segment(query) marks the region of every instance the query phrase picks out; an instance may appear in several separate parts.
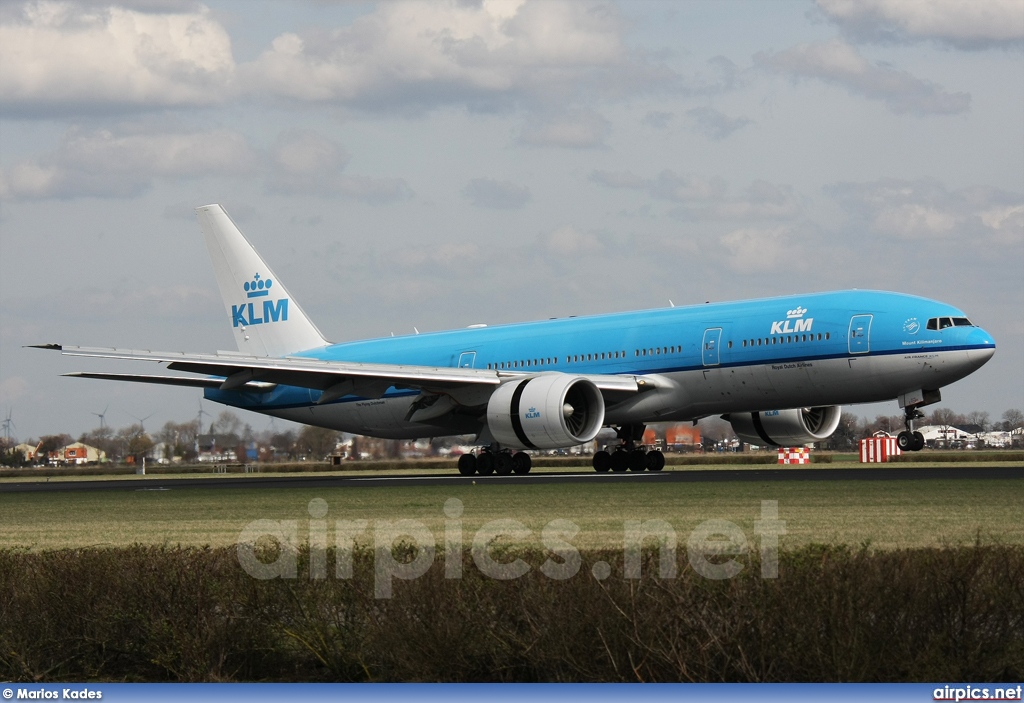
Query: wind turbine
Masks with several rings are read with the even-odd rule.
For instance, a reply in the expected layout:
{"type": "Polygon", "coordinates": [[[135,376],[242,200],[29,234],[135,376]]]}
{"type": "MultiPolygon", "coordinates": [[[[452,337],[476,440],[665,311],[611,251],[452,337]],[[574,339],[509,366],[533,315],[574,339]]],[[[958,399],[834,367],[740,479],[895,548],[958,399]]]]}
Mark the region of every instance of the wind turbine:
{"type": "Polygon", "coordinates": [[[3,423],[3,430],[5,438],[5,446],[9,446],[11,441],[11,429],[16,427],[12,419],[12,411],[10,408],[7,416],[3,423]]]}
{"type": "Polygon", "coordinates": [[[154,415],[153,413],[141,418],[134,415],[130,413],[126,413],[138,421],[143,432],[146,433],[144,422],[154,415]]]}
{"type": "Polygon", "coordinates": [[[106,428],[105,423],[105,416],[110,405],[107,405],[102,413],[91,412],[91,414],[98,416],[100,421],[100,429],[101,431],[106,428]]]}
{"type": "Polygon", "coordinates": [[[210,416],[210,414],[204,411],[201,398],[199,401],[198,420],[199,425],[197,435],[203,434],[203,423],[202,419],[204,415],[210,416]]]}

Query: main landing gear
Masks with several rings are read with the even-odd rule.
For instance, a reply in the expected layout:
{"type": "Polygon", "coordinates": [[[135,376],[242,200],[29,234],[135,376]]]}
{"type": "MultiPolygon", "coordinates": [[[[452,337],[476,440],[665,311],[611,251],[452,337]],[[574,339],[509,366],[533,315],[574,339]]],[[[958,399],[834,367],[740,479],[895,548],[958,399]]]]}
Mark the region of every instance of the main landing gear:
{"type": "Polygon", "coordinates": [[[624,425],[617,430],[617,435],[622,443],[612,452],[602,450],[594,454],[593,461],[593,467],[598,472],[623,472],[627,471],[640,472],[647,470],[654,472],[661,471],[665,465],[665,458],[662,452],[658,451],[648,452],[641,448],[637,447],[637,442],[642,440],[645,425],[624,425]]]}
{"type": "Polygon", "coordinates": [[[459,457],[458,464],[458,470],[461,475],[468,476],[476,474],[484,476],[493,474],[504,476],[515,474],[521,475],[529,473],[532,463],[530,456],[524,452],[513,453],[508,450],[485,448],[478,455],[470,454],[464,454],[459,457]]]}
{"type": "Polygon", "coordinates": [[[915,420],[924,418],[924,414],[916,407],[905,407],[905,423],[906,429],[897,435],[897,445],[901,451],[919,451],[925,447],[925,441],[923,436],[920,432],[914,431],[913,426],[915,420]]]}

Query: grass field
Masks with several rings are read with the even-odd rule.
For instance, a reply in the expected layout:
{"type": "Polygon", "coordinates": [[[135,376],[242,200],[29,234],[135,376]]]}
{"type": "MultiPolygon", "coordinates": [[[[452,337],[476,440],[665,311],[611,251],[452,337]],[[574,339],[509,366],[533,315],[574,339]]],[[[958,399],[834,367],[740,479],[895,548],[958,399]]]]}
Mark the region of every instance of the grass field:
{"type": "Polygon", "coordinates": [[[581,527],[572,543],[580,548],[621,548],[625,520],[665,520],[675,529],[681,546],[696,525],[707,519],[730,520],[754,540],[754,521],[760,518],[761,500],[778,501],[778,519],[785,521],[787,533],[779,540],[783,550],[813,543],[861,545],[867,543],[877,549],[968,544],[978,539],[985,543],[1024,544],[1024,485],[1015,480],[920,480],[916,481],[812,481],[649,484],[645,483],[524,485],[479,483],[471,486],[304,489],[249,488],[29,493],[0,493],[0,547],[21,547],[35,550],[90,546],[123,546],[132,544],[228,546],[235,543],[244,527],[256,519],[299,520],[300,541],[308,534],[309,502],[318,497],[328,502],[327,520],[365,519],[371,522],[363,542],[372,543],[372,528],[381,521],[407,519],[423,522],[439,541],[444,539],[444,501],[455,497],[463,503],[462,530],[467,547],[482,524],[495,519],[517,519],[533,531],[520,545],[541,548],[540,531],[550,520],[567,519],[581,527]]]}

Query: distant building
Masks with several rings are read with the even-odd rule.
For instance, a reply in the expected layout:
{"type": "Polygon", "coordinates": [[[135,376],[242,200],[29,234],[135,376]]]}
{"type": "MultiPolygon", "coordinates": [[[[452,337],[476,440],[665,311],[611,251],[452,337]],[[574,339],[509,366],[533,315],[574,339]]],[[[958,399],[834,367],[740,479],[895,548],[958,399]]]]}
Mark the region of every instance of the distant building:
{"type": "Polygon", "coordinates": [[[702,443],[700,427],[689,424],[678,424],[669,426],[665,431],[665,446],[668,451],[691,451],[701,447],[702,443]]]}
{"type": "Polygon", "coordinates": [[[23,455],[25,461],[29,463],[35,463],[37,458],[37,453],[39,448],[39,444],[33,445],[22,443],[15,446],[13,449],[23,455]]]}
{"type": "Polygon", "coordinates": [[[198,436],[197,443],[197,458],[199,462],[237,462],[239,439],[235,434],[207,434],[198,436]]]}
{"type": "Polygon", "coordinates": [[[49,453],[48,458],[50,464],[58,465],[62,464],[67,465],[79,465],[91,463],[106,462],[106,453],[99,449],[85,444],[81,442],[75,442],[49,453]]]}

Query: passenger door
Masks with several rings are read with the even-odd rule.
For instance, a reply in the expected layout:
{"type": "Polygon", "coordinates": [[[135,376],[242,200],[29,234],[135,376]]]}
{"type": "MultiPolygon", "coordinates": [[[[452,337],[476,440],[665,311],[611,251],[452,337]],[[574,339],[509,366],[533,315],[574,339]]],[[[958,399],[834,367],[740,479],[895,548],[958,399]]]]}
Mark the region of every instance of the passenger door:
{"type": "Polygon", "coordinates": [[[722,328],[711,328],[705,330],[702,346],[702,360],[705,367],[720,365],[720,353],[719,349],[721,341],[722,332],[722,328]]]}
{"type": "Polygon", "coordinates": [[[870,352],[870,333],[873,315],[856,315],[851,318],[848,340],[850,354],[866,354],[870,352]]]}

